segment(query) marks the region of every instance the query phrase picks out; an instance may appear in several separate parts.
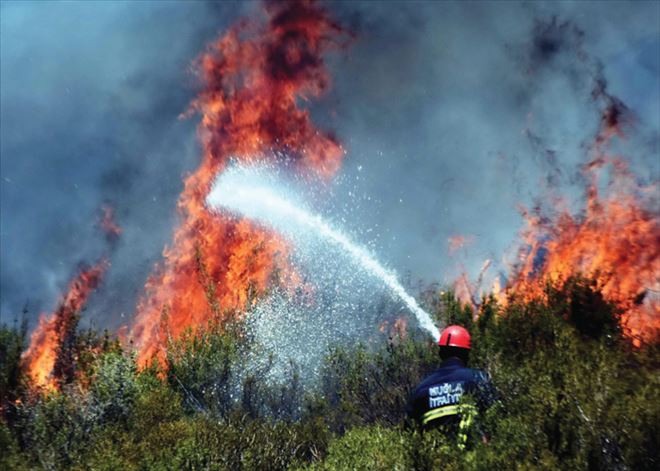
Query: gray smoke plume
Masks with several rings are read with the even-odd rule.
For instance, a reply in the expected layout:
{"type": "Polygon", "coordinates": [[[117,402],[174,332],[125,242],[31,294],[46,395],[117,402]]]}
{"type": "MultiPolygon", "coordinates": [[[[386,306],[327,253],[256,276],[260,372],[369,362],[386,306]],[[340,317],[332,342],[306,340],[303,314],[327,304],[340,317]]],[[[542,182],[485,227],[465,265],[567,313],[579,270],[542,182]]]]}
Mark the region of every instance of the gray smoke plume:
{"type": "MultiPolygon", "coordinates": [[[[326,193],[325,212],[334,214],[362,242],[398,273],[426,281],[451,282],[463,267],[474,277],[485,259],[499,260],[514,241],[522,220],[515,206],[532,204],[551,187],[578,201],[583,196],[579,170],[609,97],[621,99],[632,126],[617,150],[629,157],[641,181],[657,181],[660,174],[660,5],[652,2],[365,2],[327,2],[335,17],[357,34],[348,52],[330,57],[333,88],[328,96],[309,105],[316,124],[334,130],[349,152],[339,176],[326,193]],[[446,240],[453,235],[470,236],[472,242],[451,257],[446,240]]],[[[80,261],[93,261],[111,249],[96,226],[102,204],[114,205],[123,234],[111,251],[111,266],[104,284],[91,299],[84,321],[113,328],[128,321],[146,278],[170,237],[176,220],[175,203],[182,186],[182,174],[196,167],[200,153],[195,134],[195,119],[178,119],[195,93],[196,83],[187,68],[197,53],[238,17],[256,13],[260,5],[244,2],[33,3],[4,1],[0,7],[1,96],[0,311],[3,321],[12,320],[27,302],[31,317],[51,308],[80,261]]]]}

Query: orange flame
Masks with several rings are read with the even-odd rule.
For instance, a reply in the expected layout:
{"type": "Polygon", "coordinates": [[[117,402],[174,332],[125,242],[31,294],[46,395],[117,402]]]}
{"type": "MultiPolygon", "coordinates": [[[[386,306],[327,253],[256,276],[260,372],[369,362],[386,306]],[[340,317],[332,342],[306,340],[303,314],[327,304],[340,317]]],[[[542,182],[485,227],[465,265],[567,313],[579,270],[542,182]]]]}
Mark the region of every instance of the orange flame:
{"type": "Polygon", "coordinates": [[[482,294],[483,282],[484,276],[493,262],[487,258],[482,265],[478,277],[474,283],[471,282],[465,269],[463,269],[462,273],[453,283],[454,294],[461,303],[471,306],[475,312],[480,302],[479,298],[482,294]]]}
{"type": "Polygon", "coordinates": [[[624,161],[619,157],[607,156],[605,148],[612,137],[623,136],[610,106],[603,117],[603,130],[597,138],[593,158],[582,170],[589,179],[586,206],[581,217],[572,216],[567,209],[557,209],[553,217],[542,217],[537,213],[523,212],[528,224],[521,235],[527,247],[519,251],[519,261],[506,289],[507,294],[516,293],[525,299],[544,295],[540,279],[561,283],[573,275],[580,274],[593,279],[606,300],[613,303],[622,311],[621,324],[626,334],[632,338],[635,345],[660,339],[660,223],[658,214],[650,209],[658,201],[653,201],[654,194],[657,199],[657,185],[650,187],[640,187],[624,161]],[[600,195],[598,189],[601,169],[611,169],[610,182],[607,195],[600,195]]]}
{"type": "Polygon", "coordinates": [[[115,218],[115,211],[113,207],[108,205],[105,205],[101,208],[102,212],[102,217],[100,222],[100,226],[103,231],[106,235],[109,241],[116,241],[122,233],[122,228],[116,223],[115,218]]]}
{"type": "Polygon", "coordinates": [[[201,163],[195,172],[187,177],[177,206],[182,221],[174,233],[173,244],[162,251],[164,259],[147,281],[131,331],[142,365],[154,357],[162,357],[163,342],[168,335],[176,336],[189,327],[194,328],[224,311],[243,308],[252,296],[263,292],[276,272],[287,271],[287,246],[279,237],[244,220],[238,222],[228,217],[209,212],[205,206],[205,199],[214,178],[227,164],[230,158],[247,161],[284,152],[299,165],[324,177],[331,176],[340,166],[344,151],[334,137],[315,128],[306,109],[300,107],[299,102],[323,94],[331,83],[322,57],[327,50],[341,46],[339,40],[344,31],[328,17],[324,9],[310,1],[270,2],[266,8],[266,24],[243,21],[210,46],[196,63],[205,87],[190,108],[202,115],[199,130],[204,150],[201,163]]]}
{"type": "Polygon", "coordinates": [[[108,261],[104,259],[90,269],[81,271],[70,283],[67,292],[62,296],[54,313],[49,316],[42,314],[37,327],[31,335],[29,348],[22,355],[23,364],[28,374],[35,384],[46,389],[51,390],[57,387],[55,370],[62,347],[68,336],[73,335],[77,324],[78,314],[86,303],[89,296],[96,288],[109,265],[108,261]]]}

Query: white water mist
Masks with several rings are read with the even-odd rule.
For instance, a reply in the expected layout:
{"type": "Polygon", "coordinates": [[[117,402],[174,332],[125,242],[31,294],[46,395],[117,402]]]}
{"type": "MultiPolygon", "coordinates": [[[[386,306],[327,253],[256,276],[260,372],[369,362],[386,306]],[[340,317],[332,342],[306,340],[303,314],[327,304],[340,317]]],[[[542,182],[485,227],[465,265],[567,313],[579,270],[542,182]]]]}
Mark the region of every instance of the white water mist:
{"type": "Polygon", "coordinates": [[[243,166],[234,165],[218,176],[207,198],[207,204],[214,210],[227,210],[269,226],[282,233],[295,239],[303,232],[310,233],[341,248],[361,268],[382,282],[394,297],[402,301],[409,310],[414,314],[422,328],[429,332],[437,342],[440,333],[427,312],[422,309],[414,298],[406,292],[393,271],[387,269],[381,264],[364,248],[351,241],[343,232],[332,226],[321,217],[305,209],[278,179],[267,168],[253,165],[243,166]]]}

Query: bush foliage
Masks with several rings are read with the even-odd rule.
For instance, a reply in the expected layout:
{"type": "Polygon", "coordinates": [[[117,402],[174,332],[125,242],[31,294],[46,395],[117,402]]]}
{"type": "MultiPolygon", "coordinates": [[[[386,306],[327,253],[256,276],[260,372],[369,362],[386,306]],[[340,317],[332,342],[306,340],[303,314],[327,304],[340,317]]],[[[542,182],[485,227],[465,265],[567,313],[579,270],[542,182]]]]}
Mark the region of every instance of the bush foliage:
{"type": "Polygon", "coordinates": [[[484,299],[477,313],[459,303],[450,292],[430,297],[429,306],[439,324],[458,323],[467,326],[474,336],[470,364],[488,371],[498,392],[498,400],[474,425],[475,430],[465,451],[437,431],[422,433],[406,420],[405,407],[410,390],[440,363],[434,345],[411,324],[407,332],[352,347],[337,347],[329,351],[316,384],[303,386],[299,379],[299,366],[292,362],[289,374],[276,383],[268,379],[269,361],[250,369],[245,360],[257,349],[239,321],[231,324],[210,323],[206,328],[169,343],[166,365],[137,369],[135,356],[112,341],[85,332],[87,351],[76,355],[75,379],[55,392],[39,392],[20,371],[20,353],[25,347],[25,326],[0,326],[0,469],[288,469],[329,470],[352,469],[658,469],[660,465],[660,382],[657,344],[633,348],[618,327],[618,314],[587,281],[576,279],[557,287],[548,285],[544,300],[514,301],[502,307],[493,299],[484,299]]]}

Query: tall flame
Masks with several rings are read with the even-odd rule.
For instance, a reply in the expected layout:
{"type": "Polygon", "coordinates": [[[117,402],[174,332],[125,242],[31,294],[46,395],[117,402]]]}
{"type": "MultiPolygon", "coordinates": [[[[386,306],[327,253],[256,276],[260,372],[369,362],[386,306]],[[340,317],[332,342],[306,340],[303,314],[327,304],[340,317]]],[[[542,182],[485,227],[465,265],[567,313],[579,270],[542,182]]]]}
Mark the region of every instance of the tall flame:
{"type": "Polygon", "coordinates": [[[270,2],[265,9],[265,22],[242,21],[210,46],[197,63],[204,87],[190,109],[201,114],[199,129],[204,151],[199,168],[185,179],[184,189],[178,201],[180,224],[175,230],[172,245],[163,250],[163,259],[145,284],[145,291],[139,302],[131,333],[142,363],[161,355],[165,336],[176,336],[185,328],[200,325],[211,316],[220,315],[230,309],[244,307],[252,295],[264,291],[274,273],[287,267],[287,247],[281,238],[244,220],[238,221],[209,212],[205,206],[205,199],[215,175],[225,167],[230,159],[252,160],[285,154],[299,165],[324,177],[331,176],[339,168],[344,152],[333,135],[319,131],[312,123],[308,111],[299,104],[328,90],[330,81],[323,59],[324,52],[341,46],[342,28],[330,20],[325,10],[311,1],[270,2]]]}
{"type": "Polygon", "coordinates": [[[641,187],[622,158],[608,155],[607,145],[614,136],[623,137],[614,106],[609,106],[603,117],[603,129],[596,139],[592,160],[582,169],[588,180],[586,204],[581,216],[574,216],[566,209],[556,208],[552,216],[541,216],[540,212],[523,212],[528,224],[521,234],[525,244],[519,253],[518,262],[506,288],[506,294],[516,293],[524,298],[542,296],[543,287],[539,280],[548,280],[561,283],[573,275],[580,274],[593,279],[606,300],[612,302],[622,311],[621,324],[626,334],[632,338],[635,345],[660,339],[660,222],[657,212],[652,209],[657,202],[657,186],[641,187]],[[610,171],[610,181],[605,195],[599,193],[599,181],[605,169],[610,171]]]}
{"type": "Polygon", "coordinates": [[[22,355],[23,364],[28,374],[36,385],[48,389],[54,389],[57,385],[58,375],[71,366],[63,363],[62,353],[66,343],[70,341],[75,332],[79,313],[86,303],[90,294],[96,289],[109,265],[108,260],[104,259],[89,269],[82,270],[70,283],[67,291],[59,301],[57,309],[49,316],[42,314],[37,327],[31,335],[29,348],[22,355]]]}

